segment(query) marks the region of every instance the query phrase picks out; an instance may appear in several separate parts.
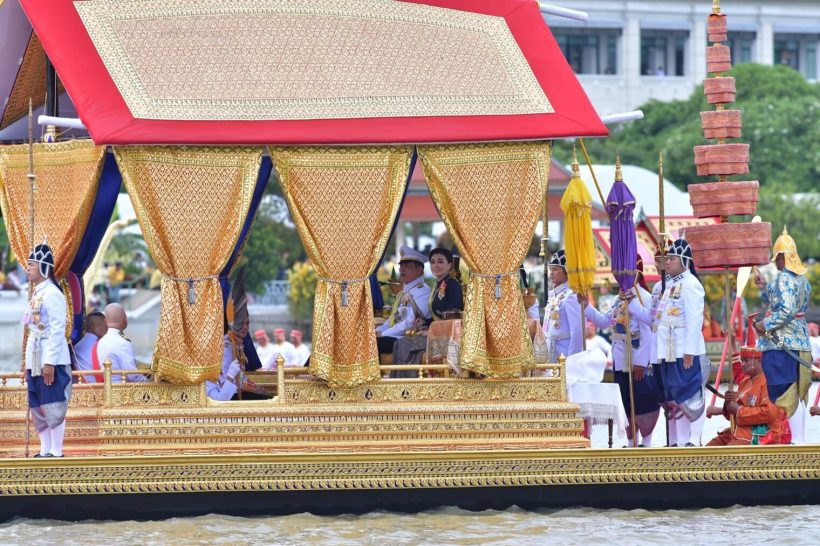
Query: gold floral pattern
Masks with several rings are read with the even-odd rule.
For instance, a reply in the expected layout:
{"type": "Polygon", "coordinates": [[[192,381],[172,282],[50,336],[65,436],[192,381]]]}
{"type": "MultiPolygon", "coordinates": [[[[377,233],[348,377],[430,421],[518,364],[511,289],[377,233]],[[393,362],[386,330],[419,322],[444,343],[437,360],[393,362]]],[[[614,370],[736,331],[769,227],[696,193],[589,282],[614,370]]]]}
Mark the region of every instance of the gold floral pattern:
{"type": "Polygon", "coordinates": [[[528,334],[525,310],[516,271],[525,258],[535,227],[547,185],[551,148],[549,143],[523,143],[446,145],[419,147],[419,153],[432,197],[465,262],[475,275],[469,280],[465,292],[465,307],[460,355],[461,367],[489,377],[515,377],[534,363],[533,347],[528,334]]]}
{"type": "Polygon", "coordinates": [[[160,378],[175,383],[193,383],[215,379],[220,375],[223,346],[223,299],[217,276],[233,251],[248,212],[261,161],[262,148],[162,146],[136,146],[115,149],[115,155],[150,253],[162,273],[160,323],[155,347],[153,369],[160,378]],[[194,303],[189,302],[189,283],[184,279],[193,279],[194,303]]]}
{"type": "Polygon", "coordinates": [[[271,155],[299,235],[319,278],[316,289],[313,319],[313,346],[310,361],[310,372],[334,386],[352,386],[380,379],[371,293],[367,278],[374,270],[384,251],[404,193],[412,152],[411,147],[354,147],[346,148],[316,147],[312,148],[271,148],[271,155]]]}
{"type": "Polygon", "coordinates": [[[134,117],[148,119],[245,120],[283,120],[387,117],[537,114],[554,112],[504,18],[420,4],[379,0],[184,0],[176,2],[96,0],[74,4],[90,37],[134,117]]]}

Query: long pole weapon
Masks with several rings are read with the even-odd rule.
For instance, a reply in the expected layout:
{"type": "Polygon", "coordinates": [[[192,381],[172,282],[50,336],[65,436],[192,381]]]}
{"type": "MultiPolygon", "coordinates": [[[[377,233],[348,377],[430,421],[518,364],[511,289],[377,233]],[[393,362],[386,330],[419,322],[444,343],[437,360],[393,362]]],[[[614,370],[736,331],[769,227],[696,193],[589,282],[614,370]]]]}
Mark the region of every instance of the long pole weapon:
{"type": "MultiPolygon", "coordinates": [[[[34,195],[36,191],[36,175],[34,174],[33,151],[33,115],[32,100],[30,97],[29,101],[28,124],[28,159],[29,167],[27,177],[29,181],[30,189],[29,203],[30,229],[30,236],[29,243],[33,248],[35,233],[35,202],[34,195]]],[[[25,457],[28,458],[30,453],[30,432],[31,410],[30,405],[27,403],[26,418],[25,449],[25,457]]],[[[33,283],[29,282],[29,301],[33,293],[33,283]]]]}
{"type": "Polygon", "coordinates": [[[547,175],[547,184],[544,192],[543,213],[542,221],[543,225],[543,235],[541,239],[541,247],[539,256],[543,258],[543,268],[544,282],[543,286],[544,296],[544,307],[548,304],[549,284],[549,274],[548,247],[548,243],[549,237],[548,232],[549,210],[549,174],[551,166],[551,162],[552,140],[548,144],[550,152],[548,156],[547,175]]]}
{"type": "Polygon", "coordinates": [[[625,337],[625,353],[627,367],[630,402],[630,426],[632,434],[632,447],[637,447],[637,430],[635,404],[634,396],[633,375],[633,357],[632,338],[630,320],[630,314],[628,309],[627,302],[623,302],[623,310],[625,318],[625,328],[626,332],[625,337]]]}
{"type": "MultiPolygon", "coordinates": [[[[657,265],[661,280],[661,298],[666,290],[666,247],[667,235],[665,231],[664,192],[663,157],[663,151],[659,151],[658,170],[658,184],[659,206],[659,234],[660,240],[656,266],[657,265]]],[[[670,445],[669,434],[669,412],[667,408],[664,408],[665,428],[666,431],[667,445],[670,445]]]]}

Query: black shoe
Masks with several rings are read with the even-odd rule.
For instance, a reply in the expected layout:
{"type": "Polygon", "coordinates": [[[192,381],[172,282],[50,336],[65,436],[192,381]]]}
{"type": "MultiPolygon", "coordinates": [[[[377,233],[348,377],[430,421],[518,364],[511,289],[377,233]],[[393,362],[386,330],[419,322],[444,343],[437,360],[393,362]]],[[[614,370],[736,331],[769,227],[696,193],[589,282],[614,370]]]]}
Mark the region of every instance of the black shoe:
{"type": "Polygon", "coordinates": [[[691,443],[692,442],[687,442],[684,447],[695,447],[695,444],[691,443]]]}
{"type": "Polygon", "coordinates": [[[648,447],[642,444],[640,444],[636,447],[641,448],[643,448],[648,447]]]}
{"type": "Polygon", "coordinates": [[[55,457],[50,453],[48,453],[44,455],[38,453],[33,456],[35,458],[46,458],[55,457]]]}
{"type": "Polygon", "coordinates": [[[665,447],[678,447],[677,444],[669,444],[665,447]]]}

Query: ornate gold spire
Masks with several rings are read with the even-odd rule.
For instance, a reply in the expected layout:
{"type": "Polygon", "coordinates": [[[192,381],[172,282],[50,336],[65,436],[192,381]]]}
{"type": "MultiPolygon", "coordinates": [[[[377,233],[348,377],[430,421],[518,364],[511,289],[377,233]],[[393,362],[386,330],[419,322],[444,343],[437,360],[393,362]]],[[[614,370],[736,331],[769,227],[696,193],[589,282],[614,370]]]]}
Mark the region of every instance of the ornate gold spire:
{"type": "Polygon", "coordinates": [[[783,230],[782,235],[788,235],[787,227],[784,223],[784,227],[783,230]]]}
{"type": "Polygon", "coordinates": [[[623,181],[623,177],[622,173],[621,162],[619,154],[616,155],[615,170],[615,181],[623,181]]]}
{"type": "Polygon", "coordinates": [[[717,14],[721,13],[720,12],[720,1],[718,0],[713,0],[712,5],[712,13],[717,14]]]}
{"type": "Polygon", "coordinates": [[[575,145],[573,145],[572,168],[572,175],[575,176],[580,177],[580,167],[578,162],[576,149],[575,145]]]}

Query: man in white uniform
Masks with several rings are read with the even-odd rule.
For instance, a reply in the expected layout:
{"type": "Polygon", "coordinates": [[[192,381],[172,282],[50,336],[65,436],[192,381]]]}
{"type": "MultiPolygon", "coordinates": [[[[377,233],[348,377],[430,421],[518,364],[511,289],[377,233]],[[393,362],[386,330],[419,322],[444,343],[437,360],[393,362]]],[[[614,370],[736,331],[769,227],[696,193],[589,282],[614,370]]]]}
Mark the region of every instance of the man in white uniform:
{"type": "Polygon", "coordinates": [[[546,336],[548,352],[548,362],[555,363],[560,355],[567,357],[581,351],[583,346],[584,331],[581,313],[581,308],[576,295],[569,287],[566,269],[566,257],[564,249],[560,249],[551,256],[549,267],[550,281],[553,287],[550,291],[544,317],[543,330],[546,336]]]}
{"type": "MultiPolygon", "coordinates": [[[[85,317],[85,333],[83,337],[74,348],[77,361],[77,367],[78,371],[88,371],[93,369],[93,359],[92,352],[98,341],[107,333],[107,327],[103,313],[96,311],[89,314],[85,317]]],[[[102,382],[102,374],[95,374],[93,375],[84,375],[80,381],[91,383],[98,382],[102,382]]]]}
{"type": "Polygon", "coordinates": [[[266,333],[262,328],[253,333],[257,343],[256,347],[257,355],[261,363],[261,367],[264,369],[273,369],[276,355],[274,346],[270,342],[266,333]]]}
{"type": "Polygon", "coordinates": [[[300,330],[293,329],[290,333],[291,342],[294,348],[292,352],[292,362],[288,365],[299,366],[305,366],[310,356],[311,352],[309,348],[302,342],[303,334],[300,330]]]}
{"type": "MultiPolygon", "coordinates": [[[[655,333],[657,364],[653,367],[658,373],[659,388],[664,392],[662,396],[669,411],[669,417],[674,420],[674,427],[670,422],[670,436],[673,430],[677,439],[670,438],[669,443],[679,447],[699,445],[705,417],[705,401],[703,389],[706,379],[703,368],[708,370],[708,362],[702,330],[705,291],[695,272],[691,248],[686,240],[678,239],[667,247],[666,267],[667,275],[665,292],[661,293],[661,282],[655,284],[648,313],[652,320],[652,328],[655,333]]],[[[633,298],[628,309],[642,321],[647,318],[639,303],[633,298]]]]}
{"type": "Polygon", "coordinates": [[[43,243],[34,248],[28,258],[27,268],[29,279],[35,286],[22,322],[28,332],[25,351],[25,363],[28,400],[35,427],[40,437],[40,452],[34,457],[63,457],[62,448],[65,431],[65,418],[71,393],[71,361],[66,334],[67,305],[64,296],[56,285],[49,278],[54,268],[53,253],[47,244],[43,243]]]}
{"type": "MultiPolygon", "coordinates": [[[[106,360],[111,360],[112,370],[133,370],[137,368],[136,360],[132,343],[123,333],[127,326],[127,318],[124,308],[119,303],[113,303],[106,306],[104,312],[106,324],[108,328],[106,333],[98,342],[96,346],[96,359],[101,367],[106,360]]],[[[125,382],[148,382],[148,376],[141,374],[128,374],[125,382]]],[[[120,374],[112,375],[112,382],[118,382],[122,381],[120,374]]],[[[95,352],[92,351],[92,359],[95,352]]]]}
{"type": "Polygon", "coordinates": [[[415,329],[416,318],[431,319],[430,303],[431,289],[423,280],[424,265],[427,261],[427,256],[407,246],[402,246],[400,250],[399,279],[402,283],[402,291],[396,295],[392,308],[389,319],[376,328],[378,350],[379,354],[392,354],[396,340],[405,336],[408,331],[415,329]]]}

